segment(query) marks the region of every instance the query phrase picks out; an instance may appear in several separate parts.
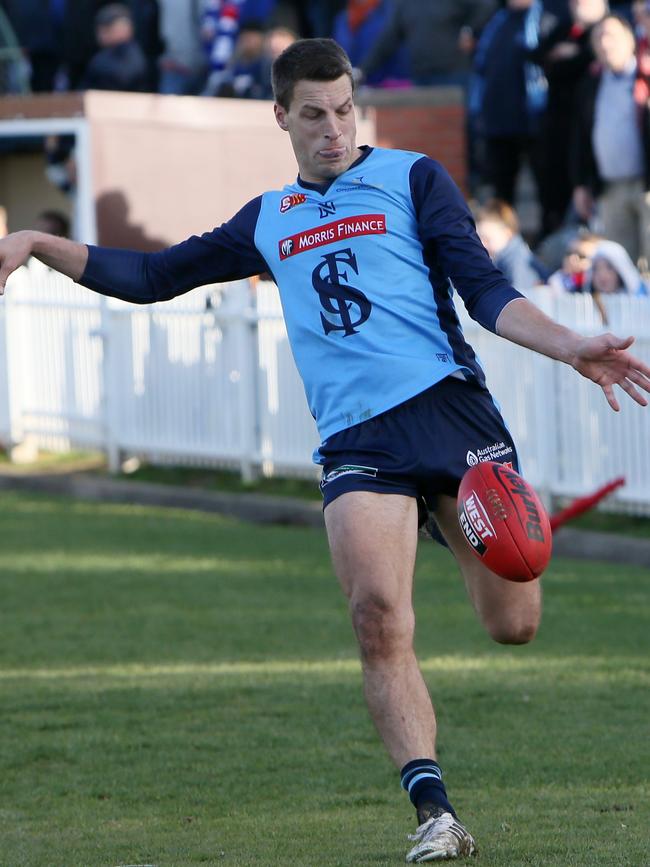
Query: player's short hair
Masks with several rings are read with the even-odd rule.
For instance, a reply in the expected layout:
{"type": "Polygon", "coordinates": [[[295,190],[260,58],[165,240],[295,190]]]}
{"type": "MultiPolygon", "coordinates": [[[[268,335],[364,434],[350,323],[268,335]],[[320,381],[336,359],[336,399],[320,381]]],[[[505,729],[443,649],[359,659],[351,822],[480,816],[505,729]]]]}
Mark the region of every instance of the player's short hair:
{"type": "Polygon", "coordinates": [[[333,81],[347,74],[354,89],[354,81],[351,63],[346,53],[335,40],[327,38],[299,39],[284,50],[274,62],[272,68],[272,83],[274,98],[277,104],[288,110],[292,99],[295,86],[299,81],[333,81]]]}

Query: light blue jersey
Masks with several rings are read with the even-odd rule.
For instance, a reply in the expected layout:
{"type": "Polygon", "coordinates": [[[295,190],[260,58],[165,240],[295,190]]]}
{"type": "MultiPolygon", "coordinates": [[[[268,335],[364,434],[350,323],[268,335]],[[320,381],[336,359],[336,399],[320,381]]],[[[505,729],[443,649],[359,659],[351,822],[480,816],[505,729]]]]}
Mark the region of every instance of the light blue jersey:
{"type": "Polygon", "coordinates": [[[493,265],[475,233],[474,223],[460,193],[442,167],[422,154],[378,148],[362,148],[362,155],[344,174],[321,186],[301,181],[253,200],[225,225],[157,254],[134,254],[91,248],[83,283],[102,292],[141,302],[171,298],[197,285],[270,272],[278,285],[291,348],[322,439],[390,409],[457,371],[483,384],[484,378],[471,347],[465,342],[451,297],[455,286],[473,317],[493,331],[498,314],[509,301],[520,296],[493,265]]]}
{"type": "Polygon", "coordinates": [[[254,242],[266,260],[279,287],[285,321],[296,363],[303,379],[310,409],[317,421],[322,438],[390,409],[461,367],[437,318],[437,306],[418,234],[418,226],[409,184],[410,170],[418,154],[375,149],[363,163],[342,174],[324,193],[296,184],[263,195],[254,242]]]}

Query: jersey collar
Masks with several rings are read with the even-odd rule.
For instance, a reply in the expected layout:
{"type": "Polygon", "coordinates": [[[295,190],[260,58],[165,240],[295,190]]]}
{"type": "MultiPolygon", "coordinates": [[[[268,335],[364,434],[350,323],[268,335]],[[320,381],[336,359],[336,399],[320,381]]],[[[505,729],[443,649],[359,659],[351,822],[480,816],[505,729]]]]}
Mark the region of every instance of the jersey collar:
{"type": "Polygon", "coordinates": [[[367,159],[374,149],[370,146],[362,145],[358,148],[363,152],[349,167],[347,170],[340,175],[325,182],[319,183],[309,182],[302,179],[299,174],[297,180],[297,184],[303,188],[312,190],[324,195],[333,183],[349,171],[355,168],[367,159]]]}

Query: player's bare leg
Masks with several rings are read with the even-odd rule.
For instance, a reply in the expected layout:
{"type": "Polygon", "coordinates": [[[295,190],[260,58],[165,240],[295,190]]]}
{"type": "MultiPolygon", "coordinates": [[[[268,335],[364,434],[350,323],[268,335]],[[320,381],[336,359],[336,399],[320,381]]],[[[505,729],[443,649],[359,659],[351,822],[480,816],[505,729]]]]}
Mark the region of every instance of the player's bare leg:
{"type": "Polygon", "coordinates": [[[412,497],[358,491],[343,494],[325,508],[325,519],[334,568],[348,600],[353,624],[360,648],[365,696],[372,719],[393,761],[402,771],[402,780],[418,810],[420,826],[412,839],[416,842],[407,856],[407,861],[416,862],[458,857],[475,852],[474,841],[457,819],[447,799],[435,758],[436,721],[432,703],[414,654],[413,641],[415,620],[412,604],[412,585],[417,543],[417,503],[412,497]],[[432,790],[436,798],[436,803],[426,800],[432,790]],[[418,789],[426,795],[423,803],[417,796],[418,789]]]}
{"type": "Polygon", "coordinates": [[[535,636],[541,617],[541,590],[539,580],[519,583],[506,580],[494,574],[483,565],[471,551],[462,533],[458,520],[455,498],[440,495],[435,515],[436,521],[459,565],[471,600],[479,618],[494,641],[507,644],[521,644],[529,642],[535,636]]]}
{"type": "Polygon", "coordinates": [[[412,604],[412,584],[417,544],[417,504],[412,497],[356,491],[344,494],[328,505],[325,511],[325,519],[334,568],[349,603],[353,626],[359,643],[366,699],[371,716],[393,761],[399,768],[416,756],[435,756],[436,723],[432,704],[413,651],[414,615],[412,604]]]}

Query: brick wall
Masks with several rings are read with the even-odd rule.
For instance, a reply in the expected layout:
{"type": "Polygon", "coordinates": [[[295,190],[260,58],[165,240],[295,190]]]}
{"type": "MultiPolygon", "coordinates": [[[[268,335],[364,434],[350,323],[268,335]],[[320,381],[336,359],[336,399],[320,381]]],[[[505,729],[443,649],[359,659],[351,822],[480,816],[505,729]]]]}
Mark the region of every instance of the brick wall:
{"type": "Polygon", "coordinates": [[[453,87],[388,91],[376,90],[361,92],[358,102],[360,106],[372,108],[375,114],[377,145],[412,150],[424,153],[441,162],[463,191],[467,192],[465,113],[461,89],[453,87]]]}

